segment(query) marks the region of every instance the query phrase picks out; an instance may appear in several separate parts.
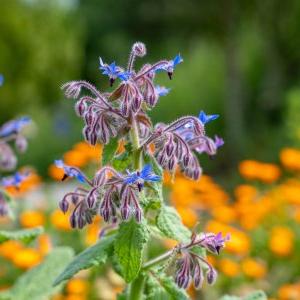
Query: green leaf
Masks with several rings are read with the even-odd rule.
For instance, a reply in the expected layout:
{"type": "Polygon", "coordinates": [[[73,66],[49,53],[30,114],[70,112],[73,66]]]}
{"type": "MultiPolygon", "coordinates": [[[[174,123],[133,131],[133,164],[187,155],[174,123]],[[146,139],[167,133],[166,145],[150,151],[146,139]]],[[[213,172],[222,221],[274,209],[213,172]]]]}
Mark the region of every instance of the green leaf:
{"type": "Polygon", "coordinates": [[[160,211],[156,219],[156,222],[157,226],[162,233],[167,237],[176,240],[180,242],[186,242],[190,239],[191,235],[190,231],[187,227],[183,225],[181,218],[177,212],[173,207],[167,206],[163,206],[160,211]]]}
{"type": "Polygon", "coordinates": [[[72,248],[63,247],[59,247],[52,250],[52,251],[46,258],[43,263],[25,273],[19,278],[9,292],[5,293],[4,297],[8,296],[10,300],[33,300],[50,299],[52,295],[59,291],[60,287],[55,288],[51,285],[54,279],[71,260],[74,255],[72,248]]]}
{"type": "Polygon", "coordinates": [[[22,242],[27,244],[29,243],[36,238],[36,237],[44,232],[44,229],[41,227],[35,227],[37,228],[24,229],[16,231],[0,231],[0,244],[6,241],[11,240],[17,240],[22,241],[22,242]]]}
{"type": "Polygon", "coordinates": [[[118,138],[112,138],[108,144],[104,146],[102,154],[102,166],[109,165],[111,165],[112,161],[113,158],[118,147],[118,138]]]}
{"type": "Polygon", "coordinates": [[[149,238],[149,231],[144,220],[140,223],[136,223],[134,219],[132,219],[128,222],[123,222],[120,226],[118,234],[115,241],[115,246],[114,246],[116,258],[121,267],[121,271],[124,278],[126,282],[130,282],[136,278],[141,268],[142,263],[143,251],[146,244],[149,238]]]}
{"type": "Polygon", "coordinates": [[[88,248],[75,257],[73,261],[68,265],[66,267],[62,272],[55,280],[53,284],[55,286],[66,280],[68,280],[81,270],[90,268],[94,266],[98,266],[104,264],[106,261],[113,248],[112,249],[114,238],[114,236],[109,236],[102,239],[94,245],[88,248]]]}
{"type": "Polygon", "coordinates": [[[150,289],[149,298],[146,299],[152,300],[162,299],[183,300],[187,300],[190,298],[189,297],[185,290],[178,287],[173,278],[164,274],[165,273],[151,273],[154,275],[151,279],[147,281],[148,286],[148,293],[150,289]]]}
{"type": "Polygon", "coordinates": [[[262,291],[258,290],[259,291],[255,291],[244,297],[241,297],[226,295],[219,299],[221,300],[267,300],[267,298],[266,294],[262,291]]]}
{"type": "Polygon", "coordinates": [[[258,290],[260,291],[255,291],[243,298],[241,299],[246,300],[267,300],[267,298],[266,294],[262,291],[258,290]]]}
{"type": "Polygon", "coordinates": [[[130,167],[132,164],[132,148],[131,144],[126,144],[125,147],[125,151],[121,154],[117,156],[115,156],[112,162],[112,166],[118,171],[123,171],[127,169],[130,169],[130,167]]]}

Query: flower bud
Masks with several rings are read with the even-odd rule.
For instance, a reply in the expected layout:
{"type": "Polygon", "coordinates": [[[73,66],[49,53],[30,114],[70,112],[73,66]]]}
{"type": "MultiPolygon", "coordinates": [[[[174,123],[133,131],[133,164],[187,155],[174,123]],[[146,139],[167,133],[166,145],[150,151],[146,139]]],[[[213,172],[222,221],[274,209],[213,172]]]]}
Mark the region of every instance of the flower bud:
{"type": "Polygon", "coordinates": [[[26,151],[28,143],[27,142],[26,138],[20,135],[16,138],[15,143],[15,145],[18,151],[22,153],[26,151]]]}
{"type": "Polygon", "coordinates": [[[75,111],[78,116],[81,117],[86,113],[88,107],[85,101],[77,101],[75,105],[75,111]]]}
{"type": "Polygon", "coordinates": [[[202,286],[204,277],[203,275],[203,271],[199,263],[197,262],[195,263],[194,272],[194,277],[193,275],[194,281],[194,285],[196,289],[200,289],[202,286]]]}
{"type": "Polygon", "coordinates": [[[67,212],[69,208],[69,204],[67,200],[65,198],[63,199],[59,202],[59,206],[62,212],[65,213],[67,212]]]}
{"type": "Polygon", "coordinates": [[[215,282],[217,278],[217,274],[218,275],[216,270],[212,267],[207,271],[207,272],[206,276],[208,284],[213,285],[215,282]]]}
{"type": "Polygon", "coordinates": [[[132,51],[133,52],[135,56],[142,57],[146,55],[146,47],[144,43],[140,42],[137,42],[133,44],[132,51]]]}
{"type": "Polygon", "coordinates": [[[76,216],[73,212],[70,217],[70,225],[72,228],[76,228],[77,224],[76,216]]]}

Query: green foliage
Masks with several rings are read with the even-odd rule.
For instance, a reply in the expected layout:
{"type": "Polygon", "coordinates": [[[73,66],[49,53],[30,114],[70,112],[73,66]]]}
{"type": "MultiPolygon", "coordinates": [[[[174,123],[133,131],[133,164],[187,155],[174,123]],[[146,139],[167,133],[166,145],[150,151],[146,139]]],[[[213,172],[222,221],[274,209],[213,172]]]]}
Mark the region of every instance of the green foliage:
{"type": "Polygon", "coordinates": [[[182,242],[189,240],[191,236],[191,233],[189,229],[185,226],[184,226],[180,217],[176,210],[172,207],[168,206],[163,206],[160,211],[157,217],[156,222],[157,226],[159,229],[166,237],[182,242]]]}
{"type": "Polygon", "coordinates": [[[108,144],[106,145],[104,145],[102,156],[102,166],[109,165],[111,165],[113,160],[113,158],[118,147],[118,138],[112,138],[108,144]]]}
{"type": "Polygon", "coordinates": [[[118,171],[122,171],[130,168],[130,167],[132,163],[132,148],[131,144],[126,144],[125,147],[125,151],[121,154],[117,156],[113,159],[112,166],[118,171]]]}
{"type": "Polygon", "coordinates": [[[114,238],[114,236],[110,236],[102,239],[97,243],[91,247],[88,248],[74,258],[74,260],[68,265],[66,267],[63,271],[55,280],[53,284],[55,286],[66,280],[72,278],[75,274],[84,269],[87,269],[93,266],[98,266],[104,264],[111,253],[113,248],[112,249],[114,238]]]}
{"type": "Polygon", "coordinates": [[[184,289],[179,288],[174,281],[173,278],[160,273],[152,273],[153,276],[149,276],[147,280],[146,287],[146,299],[149,300],[188,300],[189,298],[187,294],[184,289]]]}
{"type": "Polygon", "coordinates": [[[53,294],[57,293],[60,287],[54,288],[52,285],[54,279],[71,260],[74,256],[72,249],[63,247],[53,249],[51,253],[46,257],[45,261],[36,267],[25,273],[18,279],[13,287],[9,291],[4,293],[0,295],[0,299],[15,300],[40,300],[49,299],[53,294]]]}
{"type": "Polygon", "coordinates": [[[143,252],[146,244],[149,238],[149,231],[146,224],[146,221],[144,220],[140,223],[136,223],[134,219],[132,219],[128,222],[123,222],[120,226],[119,231],[115,240],[115,246],[114,244],[116,258],[121,267],[121,272],[126,282],[130,282],[136,278],[141,268],[142,264],[143,252]]]}
{"type": "Polygon", "coordinates": [[[226,295],[219,299],[221,300],[267,300],[267,297],[263,291],[255,291],[244,297],[231,296],[227,295],[226,295]]]}
{"type": "Polygon", "coordinates": [[[0,233],[0,244],[9,240],[17,240],[21,241],[26,244],[27,244],[34,240],[36,237],[44,232],[44,229],[41,227],[37,227],[35,228],[25,229],[14,231],[5,231],[1,230],[0,233]]]}

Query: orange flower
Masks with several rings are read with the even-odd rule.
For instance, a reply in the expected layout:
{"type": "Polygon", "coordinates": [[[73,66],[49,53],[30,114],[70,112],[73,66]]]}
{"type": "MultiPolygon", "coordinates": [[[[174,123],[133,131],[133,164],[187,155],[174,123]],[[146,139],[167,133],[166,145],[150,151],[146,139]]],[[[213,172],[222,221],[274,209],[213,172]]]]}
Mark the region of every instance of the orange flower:
{"type": "Polygon", "coordinates": [[[63,159],[65,164],[77,167],[80,167],[78,168],[85,166],[88,160],[88,157],[84,154],[86,153],[76,150],[70,150],[64,154],[63,159]]]}
{"type": "Polygon", "coordinates": [[[290,170],[299,171],[300,169],[300,150],[291,148],[285,148],[281,150],[280,154],[280,158],[282,165],[286,168],[290,170]]]}
{"type": "Polygon", "coordinates": [[[50,218],[51,222],[54,226],[56,228],[60,230],[67,231],[71,230],[71,227],[69,221],[69,214],[63,214],[60,210],[56,209],[51,215],[50,218]]]}
{"type": "Polygon", "coordinates": [[[11,259],[13,258],[14,254],[18,251],[23,248],[20,242],[11,240],[12,241],[7,241],[1,244],[0,247],[0,255],[4,257],[4,258],[11,259]]]}
{"type": "Polygon", "coordinates": [[[278,296],[280,300],[299,300],[300,298],[300,284],[286,284],[282,286],[281,286],[278,291],[278,296]]]}
{"type": "Polygon", "coordinates": [[[187,207],[179,206],[181,207],[176,207],[177,210],[182,219],[183,224],[189,227],[194,227],[198,220],[198,217],[195,211],[187,207]]]}
{"type": "Polygon", "coordinates": [[[269,241],[269,247],[272,252],[276,255],[281,256],[288,256],[292,253],[294,245],[294,234],[292,230],[287,227],[281,226],[277,226],[273,228],[271,233],[271,237],[269,241]]]}
{"type": "Polygon", "coordinates": [[[249,277],[258,279],[263,278],[266,274],[266,268],[265,264],[256,260],[251,258],[248,258],[242,261],[242,269],[245,275],[249,277]]]}
{"type": "Polygon", "coordinates": [[[171,249],[175,247],[178,243],[176,240],[170,239],[164,239],[163,242],[164,246],[168,249],[171,249]]]}
{"type": "Polygon", "coordinates": [[[87,227],[87,229],[85,239],[85,243],[89,246],[90,246],[96,243],[99,237],[99,235],[100,229],[99,224],[92,224],[87,227]]]}
{"type": "Polygon", "coordinates": [[[224,258],[219,261],[219,270],[227,276],[230,277],[236,277],[240,272],[240,265],[232,260],[230,259],[224,258]]]}
{"type": "Polygon", "coordinates": [[[247,179],[255,179],[260,180],[266,183],[271,183],[275,181],[280,177],[281,173],[280,168],[277,166],[273,164],[267,163],[262,163],[257,161],[251,160],[246,160],[239,163],[239,171],[242,176],[247,179]]]}
{"type": "Polygon", "coordinates": [[[61,180],[63,178],[64,174],[64,173],[63,169],[57,167],[53,164],[49,166],[48,171],[49,176],[56,180],[61,180]]]}
{"type": "Polygon", "coordinates": [[[38,249],[42,256],[44,256],[48,254],[51,250],[52,249],[52,245],[50,237],[46,234],[43,234],[39,236],[37,242],[38,240],[38,249]]]}
{"type": "Polygon", "coordinates": [[[29,248],[25,248],[27,249],[20,249],[19,251],[15,252],[13,258],[12,256],[12,261],[16,266],[21,268],[24,269],[28,269],[40,263],[41,261],[41,256],[39,252],[35,249],[29,248]]]}
{"type": "Polygon", "coordinates": [[[38,211],[28,210],[29,211],[24,211],[20,216],[20,222],[22,226],[26,228],[30,228],[38,226],[43,226],[45,223],[45,217],[43,213],[38,211]]]}
{"type": "Polygon", "coordinates": [[[218,221],[225,223],[230,223],[235,221],[236,219],[236,213],[234,209],[229,206],[223,205],[222,206],[218,206],[214,208],[212,208],[212,216],[218,221]]]}
{"type": "Polygon", "coordinates": [[[67,284],[66,289],[69,294],[83,295],[87,294],[88,290],[88,282],[82,279],[78,278],[74,278],[70,280],[69,280],[67,284]]]}

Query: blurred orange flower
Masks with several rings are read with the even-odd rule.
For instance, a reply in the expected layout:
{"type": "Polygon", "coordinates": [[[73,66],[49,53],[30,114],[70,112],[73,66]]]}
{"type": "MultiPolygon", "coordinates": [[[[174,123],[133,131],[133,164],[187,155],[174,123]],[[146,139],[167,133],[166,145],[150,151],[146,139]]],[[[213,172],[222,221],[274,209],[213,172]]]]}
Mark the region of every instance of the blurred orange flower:
{"type": "Polygon", "coordinates": [[[71,227],[69,221],[69,215],[68,213],[64,214],[63,213],[61,210],[57,209],[51,214],[50,219],[54,227],[60,230],[67,231],[71,230],[71,227]]]}
{"type": "Polygon", "coordinates": [[[41,261],[41,255],[36,249],[30,248],[23,248],[25,249],[21,249],[14,253],[14,255],[12,258],[12,262],[18,267],[24,269],[28,269],[40,263],[41,261]]]}
{"type": "Polygon", "coordinates": [[[292,230],[290,228],[282,226],[277,226],[272,229],[271,236],[269,242],[269,247],[271,251],[275,254],[279,256],[287,256],[291,254],[293,250],[294,244],[294,234],[292,230]]]}
{"type": "Polygon", "coordinates": [[[44,213],[39,211],[28,210],[21,213],[19,218],[20,222],[21,225],[26,228],[30,228],[38,226],[43,226],[45,223],[45,217],[44,213]]]}
{"type": "Polygon", "coordinates": [[[240,272],[240,265],[232,260],[227,258],[225,258],[220,260],[218,266],[219,266],[219,270],[227,276],[230,277],[236,277],[240,272]]]}
{"type": "Polygon", "coordinates": [[[241,265],[242,267],[242,269],[245,275],[249,277],[259,279],[265,277],[267,270],[265,264],[256,260],[251,258],[246,258],[248,259],[243,260],[241,265]]]}
{"type": "Polygon", "coordinates": [[[300,169],[300,150],[292,148],[285,148],[281,150],[280,155],[280,159],[283,166],[288,169],[291,170],[299,171],[300,169]]]}

